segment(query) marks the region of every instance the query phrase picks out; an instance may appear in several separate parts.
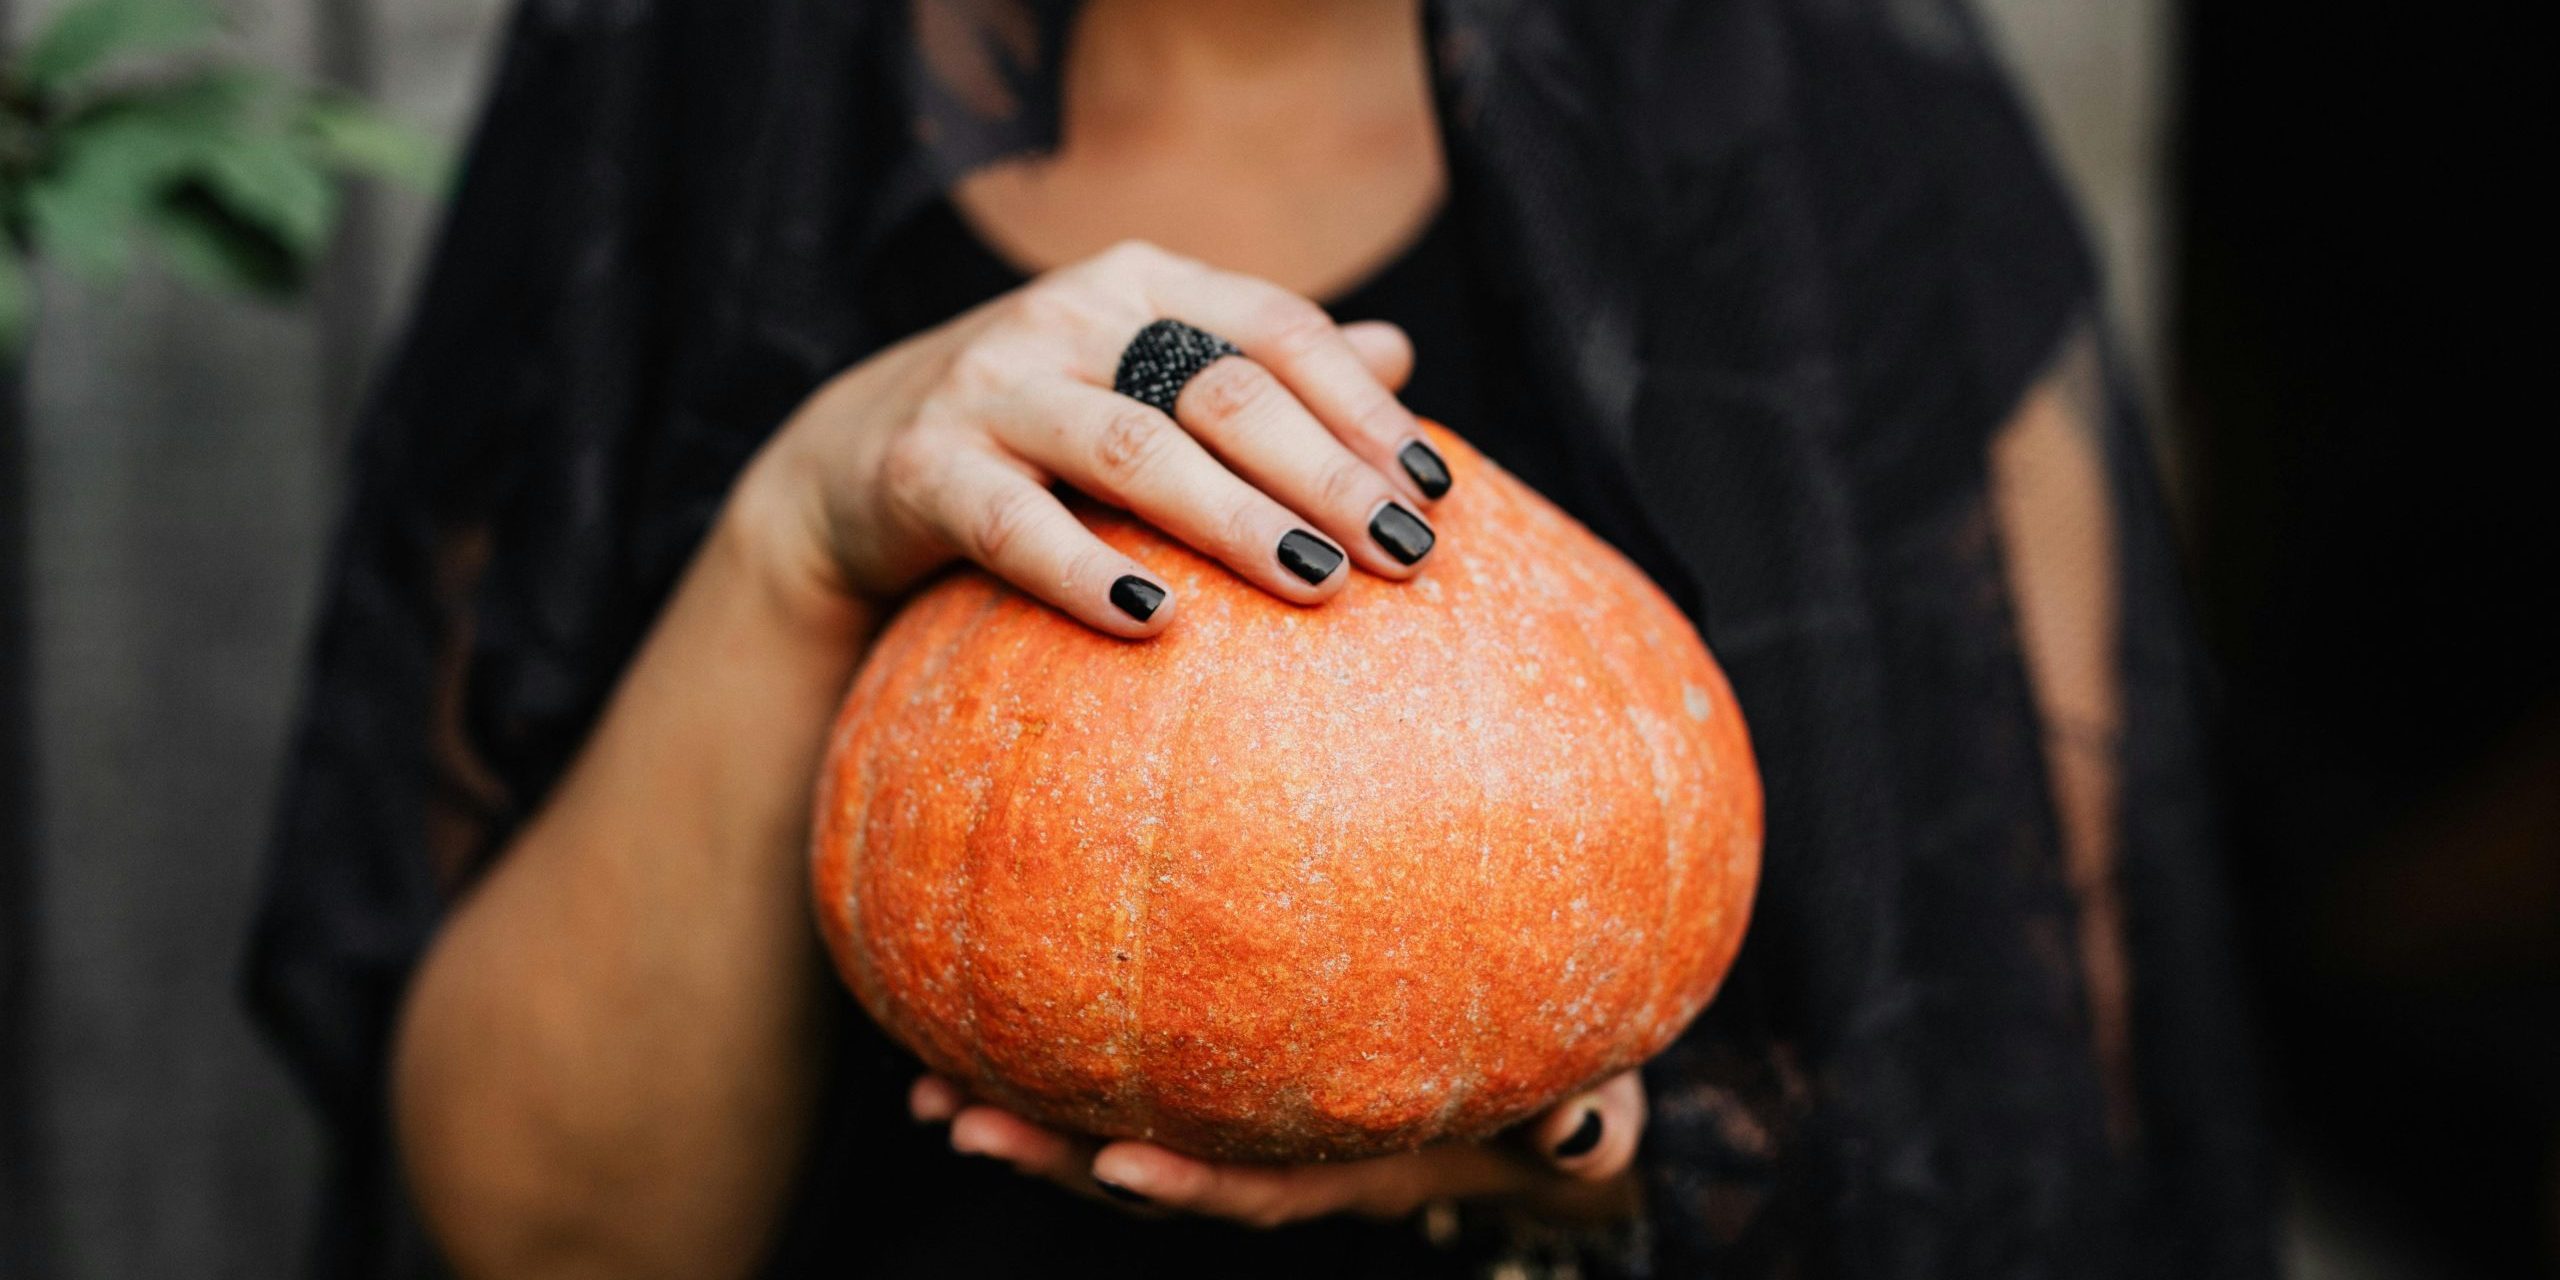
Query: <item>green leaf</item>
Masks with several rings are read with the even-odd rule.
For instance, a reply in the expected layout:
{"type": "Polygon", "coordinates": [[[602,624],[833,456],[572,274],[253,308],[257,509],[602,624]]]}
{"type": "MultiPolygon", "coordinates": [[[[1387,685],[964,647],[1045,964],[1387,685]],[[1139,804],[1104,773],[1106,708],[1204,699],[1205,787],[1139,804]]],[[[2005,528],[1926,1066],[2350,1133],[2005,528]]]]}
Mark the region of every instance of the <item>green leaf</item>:
{"type": "Polygon", "coordinates": [[[72,137],[89,128],[147,118],[170,132],[202,138],[228,131],[258,128],[290,86],[278,76],[252,68],[224,67],[203,70],[170,82],[123,88],[96,96],[52,127],[57,137],[72,137]]]}
{"type": "Polygon", "coordinates": [[[218,26],[215,12],[198,0],[77,0],[59,10],[27,49],[18,66],[19,77],[38,92],[55,92],[118,58],[149,53],[170,53],[199,47],[211,38],[218,26]]]}
{"type": "Polygon", "coordinates": [[[308,260],[260,224],[241,218],[206,186],[191,183],[178,189],[155,212],[150,224],[158,254],[180,276],[208,290],[244,292],[279,300],[299,292],[308,279],[308,260]]]}
{"type": "Polygon", "coordinates": [[[441,194],[450,180],[451,158],[446,147],[432,136],[389,118],[358,99],[335,93],[316,96],[305,103],[297,126],[331,167],[350,174],[387,179],[422,193],[441,194]]]}
{"type": "Polygon", "coordinates": [[[96,280],[116,277],[128,266],[131,255],[130,233],[196,160],[203,146],[201,133],[149,115],[129,115],[96,120],[59,136],[51,165],[29,182],[24,201],[29,231],[37,249],[78,273],[96,280]]]}
{"type": "Polygon", "coordinates": [[[0,364],[15,360],[32,334],[37,302],[35,283],[19,248],[0,238],[0,364]]]}
{"type": "Polygon", "coordinates": [[[337,216],[341,196],[335,183],[319,162],[291,140],[281,136],[244,136],[235,134],[220,139],[206,151],[200,177],[208,192],[240,220],[258,225],[301,257],[315,256],[325,247],[337,216]]]}

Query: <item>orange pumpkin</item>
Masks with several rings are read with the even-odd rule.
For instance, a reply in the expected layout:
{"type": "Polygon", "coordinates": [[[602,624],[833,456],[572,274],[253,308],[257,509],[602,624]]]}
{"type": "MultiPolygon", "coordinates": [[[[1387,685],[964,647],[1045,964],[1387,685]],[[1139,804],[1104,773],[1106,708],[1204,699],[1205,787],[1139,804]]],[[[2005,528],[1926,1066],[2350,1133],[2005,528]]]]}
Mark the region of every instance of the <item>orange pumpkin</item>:
{"type": "Polygon", "coordinates": [[[1104,537],[1162,577],[1180,610],[1160,638],[1131,643],[1099,635],[976,572],[953,575],[917,597],[882,634],[844,704],[821,781],[813,854],[817,910],[838,969],[874,1019],[936,1070],[1025,1117],[1070,1130],[1153,1141],[1210,1158],[1298,1161],[1368,1156],[1497,1130],[1662,1049],[1711,998],[1740,944],[1757,875],[1762,827],[1760,780],[1730,687],[1683,615],[1630,563],[1527,487],[1436,428],[1456,486],[1431,513],[1441,541],[1421,576],[1405,584],[1364,577],[1318,608],[1287,605],[1122,514],[1085,511],[1104,537]]]}

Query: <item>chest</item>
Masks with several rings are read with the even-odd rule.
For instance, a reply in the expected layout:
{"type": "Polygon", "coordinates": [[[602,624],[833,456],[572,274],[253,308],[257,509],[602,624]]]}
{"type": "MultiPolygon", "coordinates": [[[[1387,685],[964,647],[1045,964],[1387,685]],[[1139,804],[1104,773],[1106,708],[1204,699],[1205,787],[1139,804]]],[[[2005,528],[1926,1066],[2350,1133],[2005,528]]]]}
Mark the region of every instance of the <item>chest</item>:
{"type": "Polygon", "coordinates": [[[1446,176],[1437,128],[1425,102],[1412,111],[1308,121],[1293,130],[1277,119],[1218,129],[1168,129],[1160,136],[1122,136],[1071,128],[1060,150],[1044,157],[999,163],[972,174],[951,193],[954,207],[988,244],[1021,269],[1037,272],[1084,259],[1124,239],[1139,238],[1217,266],[1270,280],[1305,296],[1330,297],[1370,275],[1425,226],[1446,195],[1446,176]]]}

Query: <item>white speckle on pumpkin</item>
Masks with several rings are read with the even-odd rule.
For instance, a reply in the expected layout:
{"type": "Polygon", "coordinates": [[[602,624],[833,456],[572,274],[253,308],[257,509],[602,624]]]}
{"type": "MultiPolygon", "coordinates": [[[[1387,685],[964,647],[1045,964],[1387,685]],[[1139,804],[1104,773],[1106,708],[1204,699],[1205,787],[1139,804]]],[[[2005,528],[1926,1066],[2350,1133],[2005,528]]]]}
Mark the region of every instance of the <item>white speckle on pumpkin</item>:
{"type": "Polygon", "coordinates": [[[1712,709],[1712,703],[1706,691],[1695,685],[1684,684],[1683,691],[1684,708],[1693,720],[1704,722],[1709,716],[1712,709]]]}

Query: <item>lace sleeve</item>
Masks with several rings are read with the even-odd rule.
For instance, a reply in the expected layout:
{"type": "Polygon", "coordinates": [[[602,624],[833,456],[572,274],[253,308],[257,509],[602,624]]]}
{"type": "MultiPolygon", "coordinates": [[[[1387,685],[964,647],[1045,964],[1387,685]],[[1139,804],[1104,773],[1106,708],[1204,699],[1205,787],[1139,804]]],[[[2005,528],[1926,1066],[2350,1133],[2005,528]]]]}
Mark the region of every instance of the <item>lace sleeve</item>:
{"type": "Polygon", "coordinates": [[[2117,519],[2101,432],[2107,410],[2095,341],[2084,332],[2070,340],[2056,366],[2034,387],[1989,447],[1992,506],[2021,653],[2038,719],[2065,876],[2078,909],[2076,948],[2111,1134],[2120,1142],[2129,1137],[2134,1114],[2123,919],[2117,884],[2124,690],[2117,659],[2121,636],[2117,519]]]}
{"type": "Polygon", "coordinates": [[[448,896],[456,893],[487,856],[491,839],[506,827],[510,801],[507,788],[471,740],[466,715],[469,663],[475,627],[468,600],[486,567],[490,543],[486,529],[477,527],[449,535],[437,547],[434,576],[444,625],[435,642],[434,682],[426,751],[431,783],[426,796],[426,846],[438,888],[448,896]]]}

